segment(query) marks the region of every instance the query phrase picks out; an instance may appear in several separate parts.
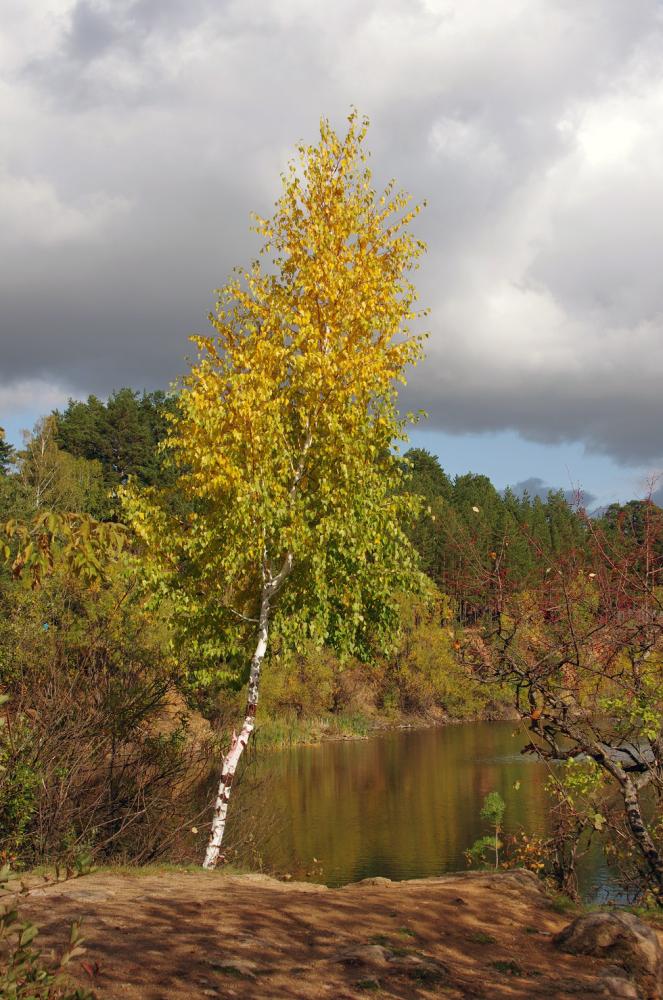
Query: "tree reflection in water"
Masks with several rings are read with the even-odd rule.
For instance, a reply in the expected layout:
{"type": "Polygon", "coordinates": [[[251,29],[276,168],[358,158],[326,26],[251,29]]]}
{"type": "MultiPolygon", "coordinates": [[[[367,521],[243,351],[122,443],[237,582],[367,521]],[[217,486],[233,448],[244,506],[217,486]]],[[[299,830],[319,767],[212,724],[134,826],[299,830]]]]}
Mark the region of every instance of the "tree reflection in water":
{"type": "MultiPolygon", "coordinates": [[[[529,740],[517,723],[470,723],[440,728],[389,732],[366,740],[337,741],[273,752],[258,752],[244,771],[241,795],[244,804],[236,827],[228,827],[228,843],[238,843],[239,857],[251,865],[259,855],[266,870],[299,878],[307,877],[335,886],[377,875],[398,879],[426,877],[467,869],[464,851],[485,831],[479,815],[484,795],[496,789],[506,801],[505,833],[523,828],[529,833],[548,833],[551,802],[545,790],[547,766],[519,751],[529,740]],[[245,848],[247,814],[255,837],[248,854],[245,848]]],[[[581,876],[584,895],[595,898],[608,892],[610,876],[598,845],[586,858],[581,876]]]]}

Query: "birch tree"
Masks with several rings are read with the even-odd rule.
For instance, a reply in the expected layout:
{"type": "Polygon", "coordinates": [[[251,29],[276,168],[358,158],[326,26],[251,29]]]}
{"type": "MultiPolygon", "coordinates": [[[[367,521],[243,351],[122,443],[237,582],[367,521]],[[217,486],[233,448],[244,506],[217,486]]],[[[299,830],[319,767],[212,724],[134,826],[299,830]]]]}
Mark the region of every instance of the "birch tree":
{"type": "Polygon", "coordinates": [[[283,177],[282,193],[271,218],[254,218],[262,243],[259,260],[219,290],[210,336],[193,337],[199,354],[182,382],[164,446],[167,461],[179,475],[177,490],[189,506],[185,516],[170,513],[168,494],[155,490],[125,492],[125,513],[151,556],[151,583],[170,599],[176,635],[197,667],[196,684],[235,679],[249,669],[246,712],[224,760],[204,867],[213,868],[219,861],[233,776],[255,726],[261,675],[274,635],[283,649],[312,641],[359,655],[384,644],[397,621],[396,593],[419,586],[416,558],[402,527],[417,503],[401,489],[401,472],[394,445],[405,438],[405,425],[396,408],[396,388],[422,353],[421,336],[411,330],[419,315],[411,274],[425,247],[409,230],[419,208],[391,182],[380,196],[374,191],[364,145],[368,123],[352,113],[344,137],[322,120],[318,145],[302,145],[283,177]]]}

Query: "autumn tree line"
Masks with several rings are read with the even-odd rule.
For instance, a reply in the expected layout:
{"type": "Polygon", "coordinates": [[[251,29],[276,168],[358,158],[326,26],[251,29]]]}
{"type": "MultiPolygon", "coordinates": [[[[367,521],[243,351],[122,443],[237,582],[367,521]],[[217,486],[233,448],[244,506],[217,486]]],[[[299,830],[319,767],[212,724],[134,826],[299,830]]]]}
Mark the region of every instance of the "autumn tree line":
{"type": "Polygon", "coordinates": [[[300,145],[271,219],[255,218],[262,257],[220,290],[209,335],[193,338],[199,356],[171,394],[119,390],[106,401],[92,397],[42,419],[17,454],[0,437],[0,699],[0,850],[19,864],[89,856],[143,861],[178,851],[183,829],[203,830],[208,868],[229,856],[223,839],[230,794],[240,759],[251,742],[302,738],[411,717],[428,720],[490,718],[514,712],[532,735],[527,750],[550,762],[554,831],[544,843],[524,839],[499,853],[506,863],[530,863],[573,896],[578,856],[599,835],[633,897],[663,900],[663,704],[662,511],[649,499],[612,507],[595,519],[554,491],[545,499],[498,491],[484,475],[447,476],[436,458],[420,448],[404,451],[408,423],[397,410],[397,387],[424,352],[412,275],[425,248],[411,232],[420,208],[390,183],[381,195],[373,190],[364,144],[368,124],[353,112],[344,137],[323,120],[318,145],[300,145]],[[213,803],[200,800],[201,781],[219,756],[223,764],[213,803]]]}
{"type": "MultiPolygon", "coordinates": [[[[0,580],[3,622],[0,643],[3,691],[26,711],[0,730],[4,738],[0,804],[5,852],[35,860],[64,852],[148,859],[172,851],[182,829],[202,811],[194,791],[216,749],[213,733],[231,718],[240,698],[234,677],[202,685],[199,667],[174,652],[165,611],[149,604],[136,582],[135,554],[127,550],[105,583],[91,588],[64,565],[31,587],[5,564],[0,580]],[[77,793],[88,784],[91,760],[107,778],[81,798],[77,793]],[[39,775],[47,761],[56,761],[61,782],[40,784],[39,775]],[[181,815],[174,824],[168,803],[174,786],[183,798],[181,815]],[[118,767],[100,768],[109,754],[118,753],[118,767]]],[[[367,732],[372,726],[414,717],[431,721],[501,717],[512,708],[514,677],[475,662],[478,636],[495,628],[500,606],[536,594],[555,566],[591,561],[599,538],[639,561],[643,544],[652,546],[650,574],[656,570],[663,552],[658,507],[645,500],[615,506],[591,520],[559,491],[544,499],[497,490],[485,475],[447,476],[435,455],[413,448],[402,456],[408,490],[421,498],[420,509],[407,530],[432,588],[426,594],[399,598],[399,635],[389,655],[378,649],[342,662],[331,649],[311,649],[275,658],[265,684],[265,719],[257,740],[264,745],[321,736],[330,731],[367,732]]],[[[27,523],[49,512],[87,515],[111,526],[120,518],[118,491],[130,477],[147,487],[166,487],[176,510],[187,506],[159,450],[173,396],[122,389],[105,400],[74,401],[40,421],[17,451],[3,439],[0,445],[0,520],[27,523]]],[[[574,832],[594,826],[599,810],[585,806],[574,832]]],[[[573,791],[554,789],[567,827],[573,791]]],[[[576,852],[567,836],[555,844],[556,852],[576,852]]],[[[550,614],[536,604],[535,620],[550,622],[550,614]]]]}
{"type": "MultiPolygon", "coordinates": [[[[399,639],[389,656],[368,641],[360,656],[341,663],[331,650],[300,651],[267,681],[268,714],[277,721],[273,739],[299,738],[317,724],[367,728],[373,719],[414,716],[426,719],[500,717],[508,704],[508,696],[498,689],[467,683],[467,669],[460,664],[456,631],[477,620],[494,604],[496,567],[516,587],[523,587],[532,569],[583,543],[585,531],[581,517],[560,493],[550,493],[547,499],[498,491],[486,476],[469,473],[452,479],[444,472],[437,458],[422,449],[409,449],[402,458],[403,488],[420,499],[419,511],[405,528],[431,587],[417,595],[399,596],[399,639]]],[[[122,518],[119,491],[130,479],[143,487],[167,490],[172,509],[184,516],[188,507],[160,447],[175,398],[160,391],[139,393],[126,387],[103,401],[92,395],[42,419],[16,452],[3,440],[0,480],[0,522],[28,523],[49,513],[85,515],[111,526],[122,518]]],[[[230,675],[209,685],[209,672],[200,668],[189,647],[178,650],[180,685],[189,703],[213,717],[230,709],[235,681],[230,675]]],[[[9,602],[15,594],[23,601],[40,603],[44,588],[57,590],[61,579],[43,576],[28,596],[25,591],[28,581],[6,564],[2,572],[3,598],[9,602]]],[[[99,604],[95,589],[80,605],[99,604]]],[[[43,642],[52,627],[44,621],[40,638],[43,642]]],[[[263,740],[271,740],[270,725],[264,726],[263,740]]],[[[616,507],[607,517],[622,516],[616,507]]],[[[132,555],[124,554],[128,569],[132,555]]]]}
{"type": "MultiPolygon", "coordinates": [[[[569,501],[562,490],[549,492],[546,499],[507,489],[500,492],[485,475],[469,473],[450,478],[436,457],[423,449],[411,448],[402,455],[407,490],[423,500],[416,517],[407,529],[425,573],[441,592],[458,603],[457,615],[462,621],[481,612],[485,602],[486,573],[497,564],[516,584],[523,584],[533,567],[564,551],[583,545],[586,534],[580,494],[577,503],[569,501]]],[[[113,393],[105,402],[92,395],[85,401],[70,401],[66,409],[45,416],[25,439],[23,449],[13,450],[4,438],[0,442],[1,519],[26,518],[41,510],[84,513],[105,522],[121,519],[118,489],[131,478],[141,486],[171,489],[173,503],[178,504],[176,483],[160,449],[175,396],[161,391],[139,393],[128,388],[113,393]]],[[[637,526],[649,504],[644,500],[612,505],[596,524],[637,526]]]]}

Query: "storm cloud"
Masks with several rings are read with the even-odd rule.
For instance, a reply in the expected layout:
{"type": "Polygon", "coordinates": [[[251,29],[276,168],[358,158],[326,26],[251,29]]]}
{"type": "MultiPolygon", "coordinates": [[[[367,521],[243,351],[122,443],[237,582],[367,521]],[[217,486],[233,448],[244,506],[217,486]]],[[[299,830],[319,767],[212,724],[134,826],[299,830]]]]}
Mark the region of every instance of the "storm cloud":
{"type": "Polygon", "coordinates": [[[659,0],[399,0],[323,3],[312,0],[59,0],[47,3],[6,0],[0,52],[4,151],[0,165],[1,326],[0,399],[32,390],[40,398],[108,392],[122,385],[164,386],[182,370],[189,332],[204,330],[213,292],[235,265],[251,261],[258,248],[248,229],[251,209],[266,214],[278,192],[279,176],[298,139],[313,140],[321,113],[341,127],[351,104],[370,115],[374,173],[378,184],[392,176],[428,206],[418,230],[430,248],[418,276],[421,303],[431,307],[427,360],[411,379],[404,402],[429,412],[429,426],[452,432],[512,430],[539,442],[579,441],[628,465],[663,461],[663,281],[663,16],[659,0]]]}

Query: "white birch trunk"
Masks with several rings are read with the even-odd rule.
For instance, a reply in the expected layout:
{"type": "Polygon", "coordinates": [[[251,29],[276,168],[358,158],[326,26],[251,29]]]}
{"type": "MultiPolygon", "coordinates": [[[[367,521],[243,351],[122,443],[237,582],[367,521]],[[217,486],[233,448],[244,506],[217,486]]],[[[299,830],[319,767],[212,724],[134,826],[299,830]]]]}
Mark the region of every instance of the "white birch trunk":
{"type": "Polygon", "coordinates": [[[213,869],[219,863],[232,784],[241,756],[248,743],[255,726],[255,718],[259,696],[259,687],[262,664],[267,650],[271,607],[271,601],[278,592],[292,567],[292,556],[288,554],[280,571],[276,577],[269,576],[263,586],[260,614],[258,622],[258,641],[251,661],[246,712],[243,724],[239,734],[234,733],[230,749],[224,760],[215,805],[210,836],[202,868],[213,869]]]}

